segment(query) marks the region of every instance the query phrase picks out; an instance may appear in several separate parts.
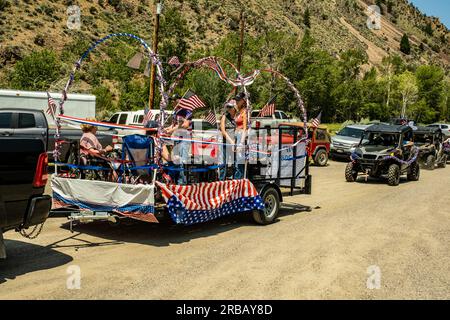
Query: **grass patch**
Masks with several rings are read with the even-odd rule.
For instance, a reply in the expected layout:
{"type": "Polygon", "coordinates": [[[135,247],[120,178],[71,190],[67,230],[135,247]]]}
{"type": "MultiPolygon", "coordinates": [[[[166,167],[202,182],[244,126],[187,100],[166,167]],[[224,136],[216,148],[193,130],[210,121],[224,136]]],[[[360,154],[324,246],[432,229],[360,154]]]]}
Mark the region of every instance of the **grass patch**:
{"type": "Polygon", "coordinates": [[[336,134],[337,130],[338,132],[341,127],[342,127],[342,123],[323,123],[323,125],[327,126],[329,132],[332,136],[336,134]]]}

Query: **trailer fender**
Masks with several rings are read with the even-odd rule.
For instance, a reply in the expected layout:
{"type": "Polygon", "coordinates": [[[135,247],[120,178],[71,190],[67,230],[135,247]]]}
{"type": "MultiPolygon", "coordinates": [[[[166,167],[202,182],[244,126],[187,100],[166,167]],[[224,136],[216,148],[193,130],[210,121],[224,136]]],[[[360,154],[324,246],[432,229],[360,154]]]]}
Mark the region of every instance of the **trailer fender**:
{"type": "Polygon", "coordinates": [[[259,195],[261,195],[266,189],[270,187],[274,188],[277,192],[280,200],[280,203],[283,202],[282,194],[280,189],[278,185],[272,182],[267,182],[269,183],[264,183],[256,185],[255,186],[257,189],[259,195]]]}

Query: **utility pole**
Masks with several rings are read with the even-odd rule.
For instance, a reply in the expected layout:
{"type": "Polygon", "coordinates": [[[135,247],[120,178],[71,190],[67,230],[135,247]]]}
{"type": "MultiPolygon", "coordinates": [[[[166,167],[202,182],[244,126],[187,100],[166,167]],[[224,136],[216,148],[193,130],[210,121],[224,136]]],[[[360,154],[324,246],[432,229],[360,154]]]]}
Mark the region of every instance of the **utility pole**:
{"type": "Polygon", "coordinates": [[[239,72],[240,72],[242,64],[242,58],[244,42],[244,31],[245,26],[244,21],[244,16],[243,9],[241,9],[240,14],[240,43],[238,55],[238,59],[237,68],[239,72]]]}
{"type": "MultiPolygon", "coordinates": [[[[159,24],[159,20],[162,9],[162,4],[158,1],[160,0],[155,0],[154,5],[154,23],[153,36],[152,51],[157,55],[158,45],[159,24]]],[[[150,83],[149,104],[149,109],[154,109],[155,87],[156,71],[156,67],[151,61],[150,79],[150,83]]]]}

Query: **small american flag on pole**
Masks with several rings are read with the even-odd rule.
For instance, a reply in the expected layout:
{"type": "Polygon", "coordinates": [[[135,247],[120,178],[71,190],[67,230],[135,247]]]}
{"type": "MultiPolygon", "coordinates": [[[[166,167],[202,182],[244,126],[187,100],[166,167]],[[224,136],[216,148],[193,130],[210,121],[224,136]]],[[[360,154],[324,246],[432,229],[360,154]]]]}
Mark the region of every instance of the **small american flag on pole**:
{"type": "Polygon", "coordinates": [[[178,57],[176,56],[174,56],[170,58],[168,62],[169,65],[177,67],[180,66],[181,63],[180,62],[178,57]]]}
{"type": "Polygon", "coordinates": [[[267,103],[260,112],[258,116],[261,117],[271,116],[274,114],[275,110],[275,100],[276,96],[273,96],[267,103]]]}
{"type": "Polygon", "coordinates": [[[48,106],[46,112],[48,114],[54,116],[56,112],[57,105],[55,101],[50,95],[47,91],[48,102],[48,106]]]}
{"type": "Polygon", "coordinates": [[[322,112],[320,112],[316,118],[312,119],[311,124],[312,127],[316,127],[316,128],[320,125],[321,121],[321,116],[322,112]]]}
{"type": "Polygon", "coordinates": [[[207,115],[204,117],[204,121],[205,120],[214,126],[218,125],[217,124],[217,119],[215,113],[213,111],[209,111],[207,115]]]}
{"type": "Polygon", "coordinates": [[[191,111],[195,110],[195,109],[204,107],[206,106],[205,104],[193,91],[189,89],[181,99],[177,106],[177,108],[185,109],[191,111]]]}
{"type": "Polygon", "coordinates": [[[144,115],[143,122],[144,125],[150,121],[152,117],[152,112],[147,106],[144,111],[144,115]]]}

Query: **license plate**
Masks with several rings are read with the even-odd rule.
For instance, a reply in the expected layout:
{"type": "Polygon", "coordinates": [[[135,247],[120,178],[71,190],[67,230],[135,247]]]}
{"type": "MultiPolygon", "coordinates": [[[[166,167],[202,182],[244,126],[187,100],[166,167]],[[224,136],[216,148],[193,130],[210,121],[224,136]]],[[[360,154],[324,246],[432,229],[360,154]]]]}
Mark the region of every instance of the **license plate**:
{"type": "Polygon", "coordinates": [[[339,153],[343,153],[344,151],[341,149],[337,149],[335,150],[339,153]]]}

